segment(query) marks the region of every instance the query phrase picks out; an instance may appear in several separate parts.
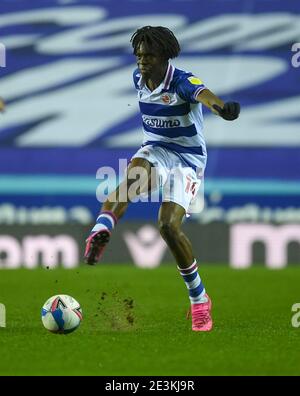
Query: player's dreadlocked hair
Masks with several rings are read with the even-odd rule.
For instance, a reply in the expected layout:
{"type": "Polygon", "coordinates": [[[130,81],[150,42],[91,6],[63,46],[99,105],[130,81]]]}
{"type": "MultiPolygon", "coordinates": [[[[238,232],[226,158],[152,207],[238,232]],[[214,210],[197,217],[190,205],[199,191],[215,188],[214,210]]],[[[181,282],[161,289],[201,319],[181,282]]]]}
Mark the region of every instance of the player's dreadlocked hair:
{"type": "Polygon", "coordinates": [[[159,54],[167,59],[171,59],[177,57],[180,52],[180,46],[175,36],[172,31],[165,27],[159,26],[144,26],[136,31],[132,36],[130,41],[132,44],[134,54],[136,55],[139,45],[144,41],[145,46],[152,49],[151,50],[155,53],[159,54]]]}

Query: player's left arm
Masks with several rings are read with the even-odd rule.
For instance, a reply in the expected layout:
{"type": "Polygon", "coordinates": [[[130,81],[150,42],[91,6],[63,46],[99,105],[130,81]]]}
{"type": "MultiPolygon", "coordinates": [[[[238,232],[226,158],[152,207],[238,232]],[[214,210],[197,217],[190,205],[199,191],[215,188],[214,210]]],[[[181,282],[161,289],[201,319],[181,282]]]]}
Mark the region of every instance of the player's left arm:
{"type": "Polygon", "coordinates": [[[0,99],[0,112],[4,112],[5,108],[5,103],[1,97],[0,99]]]}
{"type": "Polygon", "coordinates": [[[240,110],[240,106],[238,102],[227,102],[225,103],[218,97],[212,92],[206,88],[197,95],[196,100],[204,105],[210,109],[213,113],[222,117],[223,119],[232,121],[239,117],[240,110]]]}

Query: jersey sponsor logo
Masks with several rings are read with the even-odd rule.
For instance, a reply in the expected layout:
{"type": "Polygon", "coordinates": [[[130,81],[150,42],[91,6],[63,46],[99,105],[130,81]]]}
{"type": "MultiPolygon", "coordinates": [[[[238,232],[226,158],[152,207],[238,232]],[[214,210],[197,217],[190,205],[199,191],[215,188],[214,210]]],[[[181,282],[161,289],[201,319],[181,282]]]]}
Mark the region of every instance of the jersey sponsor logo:
{"type": "Polygon", "coordinates": [[[201,85],[203,84],[202,80],[201,80],[198,78],[194,76],[189,77],[188,80],[192,83],[190,84],[197,85],[201,85]]]}
{"type": "Polygon", "coordinates": [[[142,117],[143,121],[146,125],[150,127],[161,128],[175,128],[180,126],[180,120],[176,119],[165,120],[157,118],[151,118],[144,116],[142,117]]]}

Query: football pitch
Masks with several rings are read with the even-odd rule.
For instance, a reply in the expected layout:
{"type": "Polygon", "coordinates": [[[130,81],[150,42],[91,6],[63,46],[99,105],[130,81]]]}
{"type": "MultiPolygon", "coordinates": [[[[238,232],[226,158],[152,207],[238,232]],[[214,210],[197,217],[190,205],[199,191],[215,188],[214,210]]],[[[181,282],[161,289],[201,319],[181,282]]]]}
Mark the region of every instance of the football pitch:
{"type": "Polygon", "coordinates": [[[196,333],[191,331],[191,322],[185,318],[189,304],[186,288],[174,265],[167,265],[151,270],[142,270],[130,265],[114,265],[83,266],[73,270],[53,269],[23,270],[0,270],[0,302],[6,306],[6,328],[0,328],[0,375],[59,375],[142,376],[153,375],[162,376],[185,375],[190,376],[213,375],[300,375],[300,328],[292,327],[292,305],[300,302],[300,267],[292,266],[283,270],[269,270],[260,266],[245,270],[233,270],[226,266],[200,265],[200,274],[213,302],[214,330],[209,333],[196,333]],[[81,303],[84,318],[79,328],[73,333],[66,335],[51,334],[43,328],[40,316],[41,307],[47,298],[56,294],[69,294],[81,303]]]}

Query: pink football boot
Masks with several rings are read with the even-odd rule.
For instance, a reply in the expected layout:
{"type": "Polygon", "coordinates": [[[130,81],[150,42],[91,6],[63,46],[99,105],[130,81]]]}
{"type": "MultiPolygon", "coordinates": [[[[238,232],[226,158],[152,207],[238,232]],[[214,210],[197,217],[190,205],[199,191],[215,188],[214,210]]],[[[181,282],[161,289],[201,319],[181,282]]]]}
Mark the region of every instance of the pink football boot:
{"type": "Polygon", "coordinates": [[[213,323],[211,315],[212,303],[208,295],[206,293],[205,295],[208,300],[206,303],[203,303],[191,304],[191,307],[188,313],[188,317],[192,314],[192,330],[195,331],[208,331],[212,330],[213,324],[213,323]]]}
{"type": "Polygon", "coordinates": [[[84,257],[86,263],[92,265],[98,262],[100,259],[103,253],[104,249],[106,245],[109,241],[111,233],[108,229],[103,229],[101,230],[93,233],[87,238],[86,243],[86,247],[84,257]]]}

